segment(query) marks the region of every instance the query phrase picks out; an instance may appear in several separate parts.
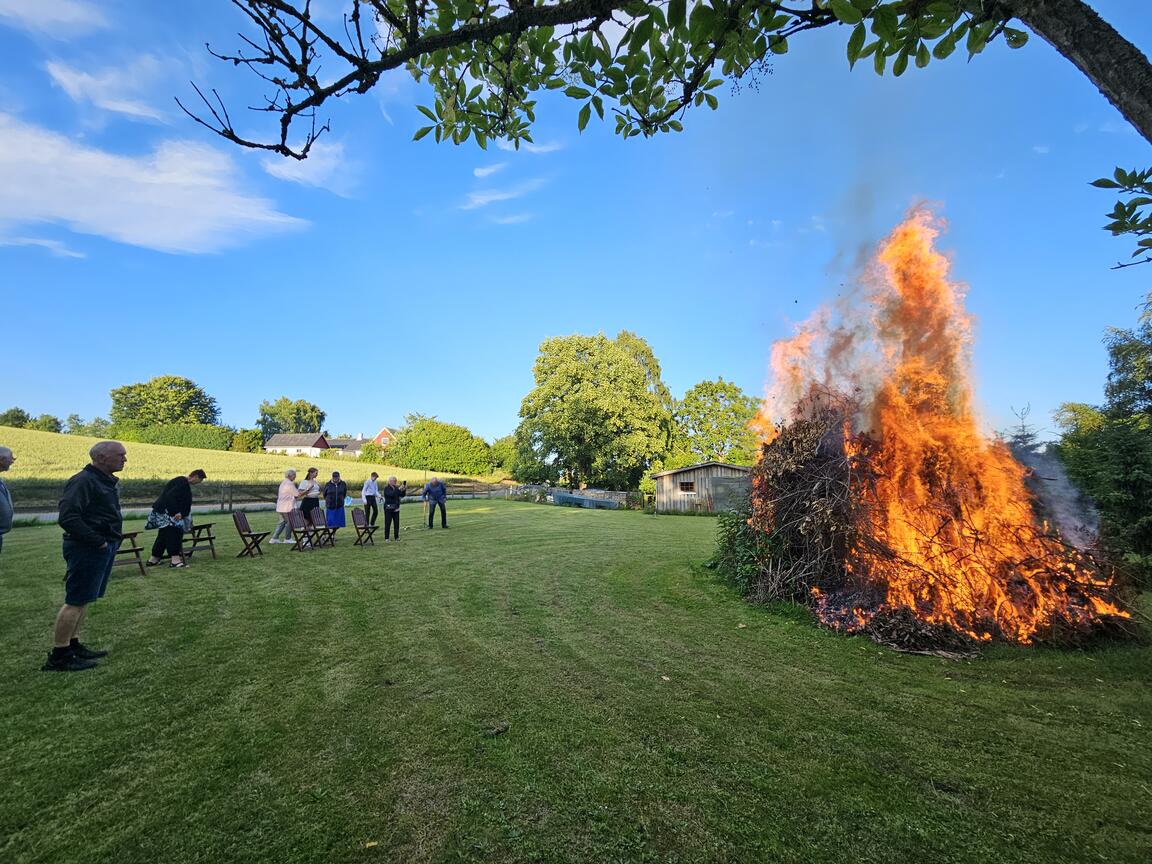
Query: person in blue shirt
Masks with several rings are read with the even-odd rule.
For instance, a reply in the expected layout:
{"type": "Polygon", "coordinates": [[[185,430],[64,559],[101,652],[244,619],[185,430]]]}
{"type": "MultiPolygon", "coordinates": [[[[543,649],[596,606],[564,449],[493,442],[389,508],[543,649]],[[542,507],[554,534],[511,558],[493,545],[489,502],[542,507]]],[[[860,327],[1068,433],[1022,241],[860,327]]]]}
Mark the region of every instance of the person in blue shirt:
{"type": "Polygon", "coordinates": [[[428,528],[432,530],[435,511],[438,505],[440,511],[442,528],[447,528],[445,505],[447,494],[446,486],[439,478],[434,476],[423,488],[422,497],[428,504],[428,528]]]}

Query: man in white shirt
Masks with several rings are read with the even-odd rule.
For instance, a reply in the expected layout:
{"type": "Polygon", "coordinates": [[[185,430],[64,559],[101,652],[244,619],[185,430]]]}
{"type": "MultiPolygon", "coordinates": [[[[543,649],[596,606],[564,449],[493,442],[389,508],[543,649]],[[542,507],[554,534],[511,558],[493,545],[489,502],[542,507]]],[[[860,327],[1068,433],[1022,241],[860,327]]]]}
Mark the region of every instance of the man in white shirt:
{"type": "Polygon", "coordinates": [[[369,480],[364,483],[361,496],[362,500],[365,505],[365,515],[370,525],[375,525],[378,517],[378,512],[377,501],[379,496],[378,481],[379,476],[377,472],[372,472],[369,480]]]}

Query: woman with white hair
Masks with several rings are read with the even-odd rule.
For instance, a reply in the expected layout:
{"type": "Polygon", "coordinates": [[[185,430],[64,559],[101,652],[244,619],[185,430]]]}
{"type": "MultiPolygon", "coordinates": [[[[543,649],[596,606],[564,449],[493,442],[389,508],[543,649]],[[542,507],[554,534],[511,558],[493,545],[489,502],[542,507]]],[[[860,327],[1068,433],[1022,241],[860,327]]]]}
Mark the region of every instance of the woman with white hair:
{"type": "Polygon", "coordinates": [[[284,479],[279,486],[276,510],[280,520],[269,543],[292,543],[292,532],[289,522],[289,516],[295,508],[296,499],[304,495],[297,488],[295,481],[296,471],[290,468],[284,472],[284,479]]]}

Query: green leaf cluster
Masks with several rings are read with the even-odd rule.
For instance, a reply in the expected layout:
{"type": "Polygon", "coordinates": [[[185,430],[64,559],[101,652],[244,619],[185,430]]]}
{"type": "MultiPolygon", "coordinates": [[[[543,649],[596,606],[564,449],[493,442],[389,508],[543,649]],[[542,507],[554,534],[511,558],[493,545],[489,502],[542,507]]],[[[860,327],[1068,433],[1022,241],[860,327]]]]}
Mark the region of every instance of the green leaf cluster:
{"type": "Polygon", "coordinates": [[[1115,236],[1130,235],[1136,237],[1136,246],[1130,257],[1148,256],[1148,260],[1152,261],[1152,168],[1127,171],[1117,166],[1111,178],[1099,178],[1091,184],[1097,188],[1117,189],[1130,196],[1127,200],[1119,200],[1108,217],[1111,221],[1103,227],[1115,236]]]}
{"type": "MultiPolygon", "coordinates": [[[[493,137],[528,143],[537,105],[531,94],[553,89],[578,102],[577,129],[584,130],[594,114],[602,120],[610,112],[616,133],[626,138],[681,130],[684,114],[693,107],[718,108],[716,89],[723,83],[765,70],[771,57],[788,53],[790,35],[819,27],[848,27],[847,58],[851,65],[871,56],[875,72],[902,75],[911,61],[919,68],[950,56],[961,43],[970,58],[1001,35],[1012,49],[1025,45],[1028,33],[1010,27],[1001,6],[960,0],[909,3],[904,0],[823,0],[810,6],[733,0],[706,0],[689,7],[685,0],[650,2],[636,0],[625,7],[630,17],[622,35],[591,13],[580,28],[537,27],[498,36],[488,42],[468,44],[421,54],[407,63],[413,78],[432,84],[433,104],[418,106],[428,123],[417,130],[414,137],[461,143],[472,137],[483,149],[493,137]]],[[[435,19],[427,21],[420,35],[433,38],[467,22],[481,26],[498,22],[508,11],[502,6],[478,6],[472,1],[437,3],[435,19]]]]}

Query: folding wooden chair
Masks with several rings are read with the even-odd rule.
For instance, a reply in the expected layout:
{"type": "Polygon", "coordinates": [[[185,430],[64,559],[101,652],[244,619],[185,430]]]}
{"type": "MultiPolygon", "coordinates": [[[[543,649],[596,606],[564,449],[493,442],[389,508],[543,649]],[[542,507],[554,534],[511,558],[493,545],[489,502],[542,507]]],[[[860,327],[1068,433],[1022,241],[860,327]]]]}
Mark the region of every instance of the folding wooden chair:
{"type": "Polygon", "coordinates": [[[260,545],[264,539],[268,537],[271,532],[252,532],[245,513],[236,510],[233,514],[233,520],[237,531],[244,545],[244,549],[235,557],[255,557],[263,554],[260,545]]]}
{"type": "Polygon", "coordinates": [[[339,527],[329,527],[326,522],[325,514],[320,508],[316,508],[311,511],[311,522],[317,542],[317,546],[335,546],[335,535],[339,527]]]}
{"type": "Polygon", "coordinates": [[[293,533],[294,543],[289,551],[312,551],[315,547],[315,529],[307,521],[301,512],[293,509],[288,515],[288,524],[293,533]]]}
{"type": "Polygon", "coordinates": [[[357,538],[354,542],[354,545],[363,547],[367,545],[374,545],[373,535],[379,526],[369,524],[367,520],[365,512],[362,508],[352,508],[352,517],[353,525],[357,533],[357,538]]]}

